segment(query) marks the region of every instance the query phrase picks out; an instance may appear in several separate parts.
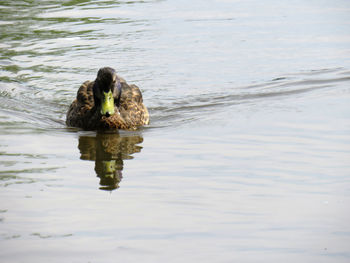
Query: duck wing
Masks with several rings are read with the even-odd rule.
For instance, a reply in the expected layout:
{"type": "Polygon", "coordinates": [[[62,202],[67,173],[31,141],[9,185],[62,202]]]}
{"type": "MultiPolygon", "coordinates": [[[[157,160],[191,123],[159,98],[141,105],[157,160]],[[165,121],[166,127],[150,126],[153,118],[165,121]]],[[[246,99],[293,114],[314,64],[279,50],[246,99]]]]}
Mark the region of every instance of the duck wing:
{"type": "MultiPolygon", "coordinates": [[[[76,99],[72,103],[69,108],[67,113],[66,120],[67,125],[71,126],[76,127],[86,128],[87,125],[91,125],[91,118],[94,112],[94,107],[93,86],[93,82],[89,81],[85,81],[78,90],[76,99]]],[[[88,128],[93,128],[92,126],[88,128]]]]}
{"type": "Polygon", "coordinates": [[[133,84],[129,85],[124,79],[120,78],[122,88],[119,111],[121,116],[128,125],[130,127],[135,127],[144,125],[149,123],[149,114],[147,109],[143,103],[143,99],[142,94],[138,86],[133,84]]]}

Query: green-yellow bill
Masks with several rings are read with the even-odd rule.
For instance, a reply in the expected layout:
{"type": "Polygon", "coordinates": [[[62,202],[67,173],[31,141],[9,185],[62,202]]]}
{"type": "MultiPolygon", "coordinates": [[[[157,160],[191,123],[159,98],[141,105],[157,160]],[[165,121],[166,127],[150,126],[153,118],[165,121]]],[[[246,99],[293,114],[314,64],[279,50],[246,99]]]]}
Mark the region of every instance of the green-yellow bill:
{"type": "Polygon", "coordinates": [[[114,100],[113,95],[111,90],[108,92],[103,92],[103,95],[101,105],[101,114],[104,115],[113,115],[115,111],[114,110],[114,100]]]}
{"type": "Polygon", "coordinates": [[[104,177],[113,177],[114,173],[116,170],[116,164],[115,160],[110,160],[112,161],[103,161],[103,167],[104,177]]]}

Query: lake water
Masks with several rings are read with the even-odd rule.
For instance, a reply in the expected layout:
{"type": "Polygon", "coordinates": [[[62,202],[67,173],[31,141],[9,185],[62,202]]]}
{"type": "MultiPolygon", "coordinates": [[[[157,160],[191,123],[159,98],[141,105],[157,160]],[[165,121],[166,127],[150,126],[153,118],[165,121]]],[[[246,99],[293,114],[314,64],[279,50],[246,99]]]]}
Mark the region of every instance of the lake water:
{"type": "Polygon", "coordinates": [[[1,1],[0,116],[0,262],[350,262],[350,1],[230,1],[226,0],[188,1],[177,0],[159,1],[1,1]],[[98,69],[104,66],[113,66],[122,77],[140,87],[151,116],[151,125],[133,132],[123,131],[113,134],[99,134],[66,127],[64,123],[66,111],[81,83],[95,78],[98,69]]]}

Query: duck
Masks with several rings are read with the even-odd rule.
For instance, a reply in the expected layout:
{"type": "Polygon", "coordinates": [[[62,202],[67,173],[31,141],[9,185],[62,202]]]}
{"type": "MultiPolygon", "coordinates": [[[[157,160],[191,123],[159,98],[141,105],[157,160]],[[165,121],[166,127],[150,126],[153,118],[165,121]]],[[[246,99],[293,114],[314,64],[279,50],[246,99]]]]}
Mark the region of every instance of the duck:
{"type": "Polygon", "coordinates": [[[78,90],[76,98],[71,104],[66,115],[66,126],[82,128],[84,130],[135,130],[141,126],[149,125],[149,113],[146,107],[143,103],[143,98],[139,87],[134,84],[128,84],[124,79],[117,75],[116,70],[110,67],[103,67],[98,70],[97,76],[94,81],[85,81],[78,90]]]}

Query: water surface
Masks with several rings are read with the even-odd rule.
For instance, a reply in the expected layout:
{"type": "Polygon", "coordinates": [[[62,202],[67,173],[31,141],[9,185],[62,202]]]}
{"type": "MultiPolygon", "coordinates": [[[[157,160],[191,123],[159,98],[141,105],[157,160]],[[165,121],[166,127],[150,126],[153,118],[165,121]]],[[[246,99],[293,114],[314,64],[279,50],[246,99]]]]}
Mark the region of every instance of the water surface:
{"type": "Polygon", "coordinates": [[[1,1],[0,90],[0,259],[4,262],[260,262],[347,262],[350,258],[350,176],[350,4],[346,1],[228,1],[224,0],[192,1],[1,1]],[[105,134],[65,127],[65,114],[81,82],[95,79],[98,68],[111,65],[129,82],[140,86],[151,115],[151,125],[133,132],[123,131],[105,134]]]}

